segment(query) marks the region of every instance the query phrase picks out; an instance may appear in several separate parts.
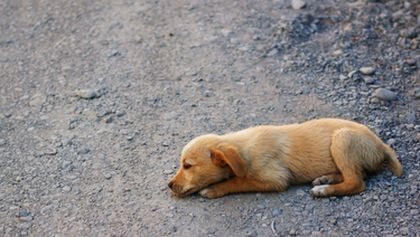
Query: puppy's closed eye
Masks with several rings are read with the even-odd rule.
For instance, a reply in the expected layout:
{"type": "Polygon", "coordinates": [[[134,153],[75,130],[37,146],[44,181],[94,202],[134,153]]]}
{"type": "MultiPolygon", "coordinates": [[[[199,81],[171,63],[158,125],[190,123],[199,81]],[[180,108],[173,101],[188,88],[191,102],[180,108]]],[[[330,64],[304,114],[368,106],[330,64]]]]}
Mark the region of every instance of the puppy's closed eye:
{"type": "Polygon", "coordinates": [[[188,163],[184,163],[183,166],[184,169],[188,169],[192,167],[192,165],[188,163]]]}

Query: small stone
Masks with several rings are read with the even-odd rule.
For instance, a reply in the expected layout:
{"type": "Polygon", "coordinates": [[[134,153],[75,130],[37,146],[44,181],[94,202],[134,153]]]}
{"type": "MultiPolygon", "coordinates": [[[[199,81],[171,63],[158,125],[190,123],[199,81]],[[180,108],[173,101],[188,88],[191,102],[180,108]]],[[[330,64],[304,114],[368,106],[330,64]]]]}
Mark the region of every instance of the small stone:
{"type": "Polygon", "coordinates": [[[30,106],[33,107],[38,107],[42,106],[42,104],[46,101],[46,97],[44,95],[37,93],[39,94],[36,94],[32,97],[30,102],[29,103],[30,106]]]}
{"type": "Polygon", "coordinates": [[[405,63],[410,66],[415,66],[416,64],[417,63],[415,58],[409,58],[405,60],[405,63]]]}
{"type": "Polygon", "coordinates": [[[373,96],[379,99],[386,101],[392,101],[397,99],[397,93],[396,93],[384,88],[379,88],[374,91],[373,96]]]}
{"type": "Polygon", "coordinates": [[[109,58],[114,57],[121,56],[121,52],[120,52],[117,50],[112,50],[108,55],[109,58]]]}
{"type": "Polygon", "coordinates": [[[339,78],[342,82],[343,81],[347,79],[347,77],[345,75],[341,74],[340,73],[339,78]]]}
{"type": "Polygon", "coordinates": [[[99,98],[101,96],[96,90],[90,89],[84,89],[76,91],[76,95],[81,98],[84,99],[90,99],[99,98]]]}
{"type": "Polygon", "coordinates": [[[126,113],[123,111],[117,111],[116,114],[117,117],[121,117],[125,115],[126,113]]]}
{"type": "Polygon", "coordinates": [[[0,139],[0,146],[2,146],[6,145],[6,140],[4,139],[0,139]]]}
{"type": "Polygon", "coordinates": [[[267,56],[271,57],[277,54],[278,52],[279,51],[275,48],[271,50],[269,50],[271,51],[267,53],[267,56]]]}
{"type": "Polygon", "coordinates": [[[168,175],[173,173],[173,170],[165,170],[164,169],[163,174],[168,175]]]}
{"type": "Polygon", "coordinates": [[[375,68],[371,67],[363,67],[359,69],[360,72],[365,75],[373,75],[375,72],[375,68]]]}
{"type": "Polygon", "coordinates": [[[391,145],[395,144],[396,140],[393,138],[392,138],[388,140],[387,143],[388,145],[393,146],[391,145]]]}
{"type": "Polygon", "coordinates": [[[258,233],[254,230],[250,230],[246,232],[245,235],[247,237],[257,237],[258,235],[258,233]]]}
{"type": "Polygon", "coordinates": [[[417,209],[413,209],[411,210],[410,211],[410,215],[415,216],[419,214],[419,210],[417,209]]]}
{"type": "Polygon", "coordinates": [[[420,87],[418,87],[413,90],[413,94],[416,99],[420,99],[420,87]]]}
{"type": "Polygon", "coordinates": [[[31,214],[31,212],[24,208],[21,208],[18,213],[18,217],[23,217],[30,216],[31,214]]]}
{"type": "Polygon", "coordinates": [[[227,37],[231,32],[231,30],[227,29],[222,29],[221,32],[224,37],[227,37]]]}
{"type": "Polygon", "coordinates": [[[277,208],[273,210],[272,213],[272,217],[276,217],[282,214],[283,210],[278,208],[277,208]]]}
{"type": "Polygon", "coordinates": [[[24,222],[29,222],[33,220],[33,217],[30,215],[25,216],[19,217],[19,221],[24,222]]]}
{"type": "Polygon", "coordinates": [[[108,172],[104,172],[103,174],[104,178],[108,180],[112,178],[112,173],[108,172]]]}
{"type": "Polygon", "coordinates": [[[343,54],[343,51],[341,49],[337,49],[339,50],[336,50],[333,52],[332,53],[333,56],[339,56],[343,54]]]}
{"type": "Polygon", "coordinates": [[[392,14],[392,18],[397,19],[404,15],[404,11],[403,10],[399,10],[397,11],[392,14]]]}
{"type": "Polygon", "coordinates": [[[305,191],[301,190],[297,190],[296,195],[301,197],[306,195],[305,191]]]}
{"type": "Polygon", "coordinates": [[[162,144],[164,147],[168,147],[170,145],[169,141],[166,141],[166,140],[162,142],[162,144]]]}
{"type": "Polygon", "coordinates": [[[70,192],[72,188],[69,186],[65,186],[61,189],[65,192],[70,192]]]}
{"type": "Polygon", "coordinates": [[[210,97],[214,96],[214,93],[211,91],[208,90],[204,92],[204,96],[206,97],[210,97]]]}
{"type": "Polygon", "coordinates": [[[376,79],[373,77],[366,76],[368,77],[364,77],[363,79],[366,84],[373,84],[374,83],[376,79]]]}
{"type": "Polygon", "coordinates": [[[46,147],[44,151],[42,152],[46,155],[55,155],[57,154],[57,150],[55,148],[51,147],[46,147]]]}
{"type": "Polygon", "coordinates": [[[412,39],[416,37],[417,37],[417,32],[415,28],[411,28],[413,29],[404,29],[400,31],[400,36],[405,38],[412,39]]]}
{"type": "Polygon", "coordinates": [[[306,3],[302,0],[292,0],[291,5],[293,9],[298,10],[303,8],[304,6],[305,8],[306,3]]]}
{"type": "Polygon", "coordinates": [[[170,229],[171,232],[176,232],[177,231],[177,227],[175,226],[171,226],[170,229]]]}
{"type": "Polygon", "coordinates": [[[131,141],[135,138],[131,135],[127,136],[126,135],[126,139],[127,141],[131,141]]]}
{"type": "Polygon", "coordinates": [[[84,147],[86,148],[82,148],[76,153],[82,155],[83,155],[87,154],[91,152],[90,148],[84,147]]]}
{"type": "Polygon", "coordinates": [[[357,73],[357,70],[352,70],[354,71],[349,72],[347,76],[348,78],[352,78],[355,73],[357,73]]]}
{"type": "Polygon", "coordinates": [[[113,122],[113,118],[114,117],[110,116],[105,119],[105,123],[107,123],[108,124],[113,122]]]}
{"type": "Polygon", "coordinates": [[[409,230],[408,227],[403,227],[399,229],[400,233],[403,235],[408,235],[409,234],[409,230]]]}

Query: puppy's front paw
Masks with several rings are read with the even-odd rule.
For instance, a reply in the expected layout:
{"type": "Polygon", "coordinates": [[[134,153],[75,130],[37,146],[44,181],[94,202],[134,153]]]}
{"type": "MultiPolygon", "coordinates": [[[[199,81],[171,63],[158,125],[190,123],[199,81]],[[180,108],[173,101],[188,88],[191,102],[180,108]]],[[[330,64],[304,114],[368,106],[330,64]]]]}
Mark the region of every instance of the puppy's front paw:
{"type": "Polygon", "coordinates": [[[315,197],[324,197],[328,196],[328,192],[327,189],[328,189],[330,185],[318,185],[314,187],[310,190],[311,195],[313,195],[315,197]]]}
{"type": "Polygon", "coordinates": [[[199,193],[202,197],[205,197],[210,199],[217,198],[223,196],[223,194],[217,192],[217,190],[213,188],[204,188],[206,189],[202,189],[199,193]]]}

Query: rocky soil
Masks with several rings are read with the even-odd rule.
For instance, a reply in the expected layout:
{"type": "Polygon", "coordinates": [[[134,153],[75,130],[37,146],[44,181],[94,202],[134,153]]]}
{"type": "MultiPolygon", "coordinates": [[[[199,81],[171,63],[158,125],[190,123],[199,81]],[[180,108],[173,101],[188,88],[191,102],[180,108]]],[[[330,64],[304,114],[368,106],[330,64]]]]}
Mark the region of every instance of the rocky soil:
{"type": "Polygon", "coordinates": [[[232,1],[145,1],[126,0],[100,1],[80,0],[0,1],[0,236],[334,236],[420,236],[420,122],[420,5],[417,0],[361,1],[316,0],[232,1]],[[395,148],[406,172],[400,180],[386,170],[368,179],[366,191],[357,196],[320,199],[313,199],[309,193],[310,185],[294,187],[283,193],[258,193],[234,195],[210,201],[198,196],[182,199],[173,198],[165,185],[177,168],[180,150],[191,138],[204,133],[224,133],[256,125],[293,123],[319,117],[340,117],[365,123],[395,148]]]}

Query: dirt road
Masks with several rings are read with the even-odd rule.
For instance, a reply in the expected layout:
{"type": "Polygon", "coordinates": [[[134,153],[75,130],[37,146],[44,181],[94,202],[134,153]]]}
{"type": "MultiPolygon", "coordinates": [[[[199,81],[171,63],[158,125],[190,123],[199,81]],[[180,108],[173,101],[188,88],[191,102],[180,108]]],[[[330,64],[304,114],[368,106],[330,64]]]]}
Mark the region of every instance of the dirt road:
{"type": "Polygon", "coordinates": [[[305,6],[294,10],[289,1],[136,1],[132,0],[94,1],[87,0],[69,1],[60,0],[18,1],[0,0],[0,236],[341,236],[419,236],[420,176],[419,170],[420,110],[419,53],[420,5],[415,1],[305,1],[305,6]],[[166,184],[177,169],[180,150],[191,138],[204,133],[224,133],[256,125],[293,123],[319,117],[337,117],[355,120],[366,124],[396,149],[405,169],[404,178],[398,179],[385,170],[367,181],[366,191],[359,195],[348,197],[313,199],[309,193],[310,185],[295,187],[283,193],[259,193],[234,195],[210,201],[198,196],[182,199],[172,198],[166,184]]]}

